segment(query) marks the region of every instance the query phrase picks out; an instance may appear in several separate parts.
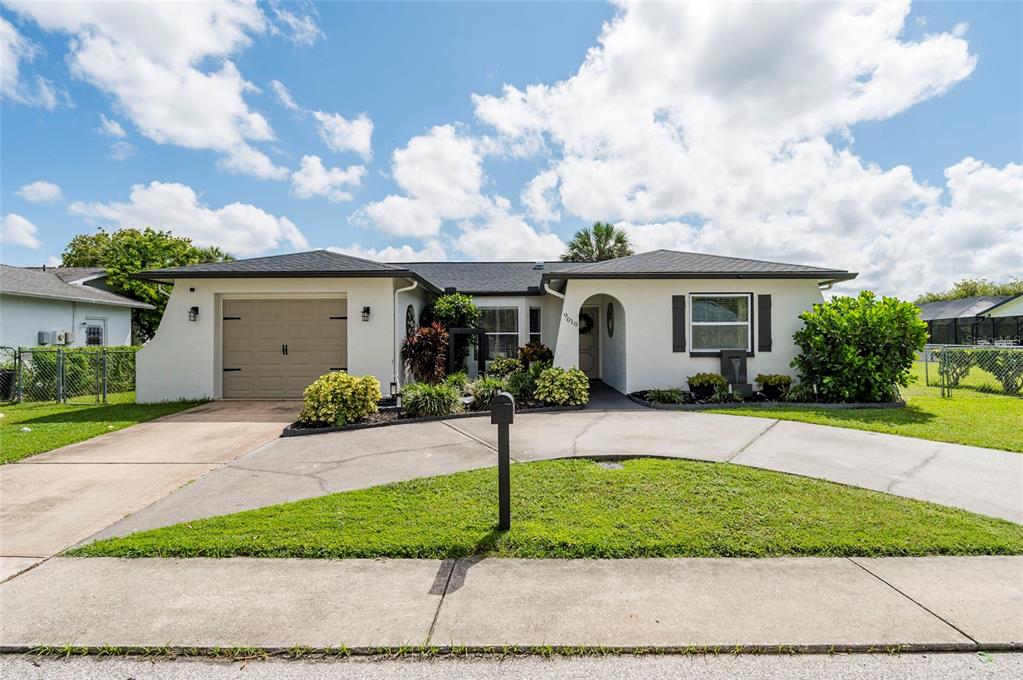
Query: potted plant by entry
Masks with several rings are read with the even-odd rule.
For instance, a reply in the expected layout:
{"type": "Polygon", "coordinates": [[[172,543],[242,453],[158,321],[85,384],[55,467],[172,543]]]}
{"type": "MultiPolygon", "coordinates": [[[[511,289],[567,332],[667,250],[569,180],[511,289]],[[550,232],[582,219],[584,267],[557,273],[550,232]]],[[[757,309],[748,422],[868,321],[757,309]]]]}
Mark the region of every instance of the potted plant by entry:
{"type": "Polygon", "coordinates": [[[706,400],[712,398],[718,389],[727,389],[727,381],[722,375],[714,373],[698,373],[687,378],[689,388],[694,397],[699,400],[706,400]]]}

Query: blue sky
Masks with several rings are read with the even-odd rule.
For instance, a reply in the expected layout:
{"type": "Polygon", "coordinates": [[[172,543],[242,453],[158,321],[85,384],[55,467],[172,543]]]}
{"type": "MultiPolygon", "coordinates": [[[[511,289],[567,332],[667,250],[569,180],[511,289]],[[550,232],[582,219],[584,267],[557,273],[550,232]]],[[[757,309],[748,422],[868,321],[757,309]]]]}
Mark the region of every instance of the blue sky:
{"type": "Polygon", "coordinates": [[[83,6],[62,14],[37,3],[5,2],[1,161],[4,263],[27,265],[52,261],[75,233],[147,223],[249,256],[324,246],[380,259],[526,259],[555,256],[574,231],[598,218],[623,225],[639,249],[663,247],[846,267],[862,272],[858,285],[908,295],[970,275],[1004,278],[1021,275],[1022,7],[1020,3],[933,3],[858,10],[765,5],[635,7],[597,3],[213,3],[173,15],[83,6]],[[212,92],[188,85],[190,79],[221,73],[227,64],[234,73],[212,92]],[[346,130],[329,144],[317,112],[346,130]],[[225,30],[198,37],[193,29],[211,18],[225,30]],[[357,119],[373,125],[370,136],[347,128],[357,119]],[[281,86],[296,104],[281,103],[281,86]],[[101,116],[116,124],[101,132],[101,116]]]}

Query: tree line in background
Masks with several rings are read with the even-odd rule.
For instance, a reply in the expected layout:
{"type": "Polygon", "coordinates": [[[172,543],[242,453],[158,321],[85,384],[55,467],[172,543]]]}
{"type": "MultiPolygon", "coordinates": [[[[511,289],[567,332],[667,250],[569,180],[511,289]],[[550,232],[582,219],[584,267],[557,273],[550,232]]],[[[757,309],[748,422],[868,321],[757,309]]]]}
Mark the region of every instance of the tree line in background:
{"type": "Polygon", "coordinates": [[[154,335],[162,317],[168,299],[154,282],[133,278],[135,274],[150,269],[235,260],[232,255],[215,246],[203,247],[194,246],[190,238],[175,236],[169,231],[129,228],[111,232],[101,229],[93,234],[77,235],[69,242],[62,255],[61,266],[104,268],[106,275],[105,284],[112,292],[154,305],[154,310],[132,309],[133,338],[136,343],[144,342],[154,335]]]}
{"type": "Polygon", "coordinates": [[[942,292],[927,292],[916,298],[915,303],[919,305],[937,301],[953,300],[978,296],[1011,296],[1023,294],[1023,280],[1015,278],[1003,283],[997,283],[981,278],[972,279],[968,278],[956,282],[949,290],[942,292]]]}

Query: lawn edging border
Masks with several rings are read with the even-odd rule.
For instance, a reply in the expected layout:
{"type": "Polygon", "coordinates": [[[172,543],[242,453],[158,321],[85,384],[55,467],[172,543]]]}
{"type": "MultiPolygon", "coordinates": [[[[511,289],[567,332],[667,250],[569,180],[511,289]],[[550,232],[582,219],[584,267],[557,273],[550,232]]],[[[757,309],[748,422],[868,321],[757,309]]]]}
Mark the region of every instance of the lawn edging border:
{"type": "MultiPolygon", "coordinates": [[[[344,432],[419,423],[442,421],[489,416],[491,411],[487,410],[453,414],[449,415],[401,419],[390,421],[374,423],[355,423],[341,427],[334,426],[314,428],[304,427],[295,427],[295,423],[291,423],[283,429],[281,437],[293,437],[344,432]]],[[[547,407],[516,409],[516,414],[535,413],[548,413],[578,411],[584,409],[586,406],[553,406],[547,407]]]]}
{"type": "Polygon", "coordinates": [[[836,410],[877,409],[893,409],[904,408],[907,403],[903,400],[871,403],[861,402],[837,403],[815,402],[736,402],[681,404],[664,404],[651,402],[629,394],[627,397],[632,401],[645,407],[657,410],[678,411],[696,411],[752,408],[765,410],[793,408],[811,410],[817,409],[836,410]]]}

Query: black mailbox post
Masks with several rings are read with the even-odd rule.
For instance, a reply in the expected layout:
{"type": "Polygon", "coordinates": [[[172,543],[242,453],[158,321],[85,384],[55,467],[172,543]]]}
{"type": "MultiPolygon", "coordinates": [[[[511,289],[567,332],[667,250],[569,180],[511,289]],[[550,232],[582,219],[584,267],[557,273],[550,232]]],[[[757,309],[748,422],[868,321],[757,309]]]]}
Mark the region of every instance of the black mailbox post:
{"type": "Polygon", "coordinates": [[[510,452],[509,425],[513,423],[515,408],[514,399],[509,392],[499,392],[491,402],[491,423],[498,425],[498,452],[499,512],[499,530],[506,531],[510,529],[511,520],[510,493],[510,452]]]}

